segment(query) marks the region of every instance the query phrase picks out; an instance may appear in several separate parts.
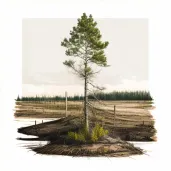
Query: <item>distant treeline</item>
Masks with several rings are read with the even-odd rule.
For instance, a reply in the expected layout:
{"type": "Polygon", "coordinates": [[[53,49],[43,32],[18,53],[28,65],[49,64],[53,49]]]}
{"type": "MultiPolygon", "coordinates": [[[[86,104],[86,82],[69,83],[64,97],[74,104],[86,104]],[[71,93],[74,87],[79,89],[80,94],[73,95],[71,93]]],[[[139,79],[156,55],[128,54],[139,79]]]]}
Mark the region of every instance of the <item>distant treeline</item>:
{"type": "Polygon", "coordinates": [[[90,93],[89,97],[90,99],[94,99],[94,95],[97,99],[104,100],[153,100],[149,92],[145,91],[113,91],[115,92],[105,93],[99,93],[91,95],[90,93]]]}
{"type": "MultiPolygon", "coordinates": [[[[89,99],[94,100],[98,99],[99,100],[153,100],[149,92],[145,91],[113,91],[115,92],[105,93],[98,93],[100,92],[93,94],[89,94],[88,97],[89,99]]],[[[56,96],[50,97],[46,96],[38,97],[40,96],[30,97],[20,97],[18,96],[16,100],[17,101],[60,101],[65,100],[65,97],[63,96],[56,96]]],[[[74,96],[70,96],[68,97],[68,101],[74,101],[83,100],[84,98],[84,96],[80,96],[76,95],[74,96]]]]}

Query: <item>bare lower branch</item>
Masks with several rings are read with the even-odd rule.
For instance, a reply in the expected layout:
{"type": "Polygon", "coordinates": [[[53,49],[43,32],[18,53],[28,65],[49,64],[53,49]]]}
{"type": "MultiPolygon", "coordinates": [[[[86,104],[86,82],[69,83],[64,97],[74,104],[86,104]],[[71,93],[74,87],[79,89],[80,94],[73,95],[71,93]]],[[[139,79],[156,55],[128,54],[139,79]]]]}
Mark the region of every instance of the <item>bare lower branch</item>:
{"type": "Polygon", "coordinates": [[[77,69],[74,64],[75,64],[75,61],[71,60],[68,61],[65,61],[64,64],[65,65],[70,68],[74,70],[74,72],[82,78],[84,78],[85,77],[84,72],[83,73],[81,69],[77,69]]]}
{"type": "Polygon", "coordinates": [[[101,87],[97,86],[90,82],[87,83],[89,84],[93,87],[97,89],[103,91],[101,90],[105,90],[105,87],[101,87]]]}
{"type": "Polygon", "coordinates": [[[88,89],[88,91],[92,92],[94,94],[91,94],[99,103],[105,106],[106,106],[102,101],[97,98],[94,92],[88,89]]]}

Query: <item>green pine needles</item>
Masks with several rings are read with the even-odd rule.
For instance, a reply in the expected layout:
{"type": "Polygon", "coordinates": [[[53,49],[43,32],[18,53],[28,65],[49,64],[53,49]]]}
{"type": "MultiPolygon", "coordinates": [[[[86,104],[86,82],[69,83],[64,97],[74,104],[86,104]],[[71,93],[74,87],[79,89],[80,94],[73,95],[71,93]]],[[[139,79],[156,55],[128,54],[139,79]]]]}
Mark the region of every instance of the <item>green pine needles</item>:
{"type": "Polygon", "coordinates": [[[96,142],[101,138],[108,134],[108,130],[106,130],[101,126],[98,124],[96,124],[94,128],[93,128],[91,132],[89,132],[86,128],[86,127],[83,128],[78,131],[78,133],[76,132],[68,132],[68,138],[75,141],[83,143],[94,143],[96,142]]]}
{"type": "Polygon", "coordinates": [[[98,124],[97,123],[93,129],[92,128],[91,138],[92,142],[96,142],[102,137],[108,134],[108,130],[105,130],[103,127],[98,124]]]}
{"type": "MultiPolygon", "coordinates": [[[[65,47],[68,49],[64,52],[67,56],[71,56],[82,59],[84,63],[85,62],[90,63],[94,63],[100,66],[107,66],[107,61],[106,57],[104,53],[104,49],[108,46],[109,42],[105,41],[106,42],[102,42],[101,39],[102,36],[99,29],[97,27],[97,22],[95,22],[91,14],[89,17],[88,17],[84,12],[80,19],[78,19],[77,27],[73,27],[72,31],[70,31],[70,37],[69,39],[65,38],[61,43],[61,46],[65,47]]],[[[64,62],[65,65],[71,68],[82,77],[85,77],[84,72],[80,71],[85,71],[85,67],[77,70],[75,64],[74,66],[75,62],[74,60],[68,60],[64,62]],[[80,74],[82,73],[83,75],[80,74]]],[[[86,71],[88,75],[92,75],[92,68],[88,67],[86,71]]]]}
{"type": "Polygon", "coordinates": [[[66,48],[65,54],[68,56],[72,56],[74,58],[72,59],[66,60],[66,61],[62,63],[74,71],[75,74],[79,76],[83,81],[84,79],[84,109],[85,123],[88,130],[89,125],[88,120],[88,84],[92,84],[92,78],[100,71],[94,71],[92,63],[93,64],[94,64],[101,67],[106,67],[107,65],[107,59],[105,55],[104,50],[108,46],[109,42],[106,41],[104,42],[101,40],[102,36],[97,26],[97,22],[95,22],[92,16],[92,15],[87,16],[84,12],[80,19],[78,19],[77,26],[74,26],[72,30],[70,32],[70,39],[64,38],[60,45],[66,48]]]}

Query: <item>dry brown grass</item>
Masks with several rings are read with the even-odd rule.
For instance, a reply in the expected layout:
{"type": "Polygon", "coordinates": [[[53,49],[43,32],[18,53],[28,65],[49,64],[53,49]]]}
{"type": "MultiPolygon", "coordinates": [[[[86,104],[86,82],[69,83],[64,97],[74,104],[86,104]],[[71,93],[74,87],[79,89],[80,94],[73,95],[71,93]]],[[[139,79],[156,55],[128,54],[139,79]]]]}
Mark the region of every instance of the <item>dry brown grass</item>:
{"type": "MultiPolygon", "coordinates": [[[[150,114],[149,110],[151,110],[155,107],[152,106],[150,101],[104,101],[101,103],[92,101],[91,103],[93,104],[94,108],[90,108],[90,113],[92,118],[96,117],[96,120],[113,125],[114,119],[114,104],[116,107],[116,117],[115,124],[119,127],[125,126],[126,125],[127,127],[131,127],[142,124],[148,125],[152,125],[154,124],[152,115],[150,114]]],[[[16,109],[15,115],[16,117],[37,118],[56,118],[65,117],[65,102],[43,102],[39,103],[35,102],[16,102],[16,109]]],[[[83,102],[81,101],[68,101],[68,109],[67,113],[68,115],[79,116],[83,115],[83,102]]]]}
{"type": "Polygon", "coordinates": [[[119,139],[117,139],[109,138],[116,142],[113,143],[109,142],[101,142],[93,144],[75,145],[64,145],[53,142],[41,147],[32,148],[36,153],[52,155],[60,155],[79,156],[89,156],[94,157],[101,156],[120,157],[128,156],[133,155],[138,155],[143,154],[143,150],[142,150],[139,148],[134,147],[131,143],[128,143],[119,139]]]}

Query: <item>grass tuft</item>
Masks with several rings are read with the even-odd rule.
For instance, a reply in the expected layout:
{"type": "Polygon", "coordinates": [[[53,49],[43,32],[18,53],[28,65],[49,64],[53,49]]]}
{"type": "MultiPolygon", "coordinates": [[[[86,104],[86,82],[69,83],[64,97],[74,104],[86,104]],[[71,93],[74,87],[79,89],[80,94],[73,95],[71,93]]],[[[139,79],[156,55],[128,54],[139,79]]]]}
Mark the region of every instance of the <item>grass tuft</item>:
{"type": "Polygon", "coordinates": [[[108,134],[108,130],[106,130],[101,126],[98,124],[96,124],[94,128],[93,128],[91,132],[88,132],[88,131],[85,127],[79,130],[77,134],[77,132],[68,132],[68,138],[72,140],[77,141],[84,143],[93,143],[98,141],[99,139],[108,134]]]}

